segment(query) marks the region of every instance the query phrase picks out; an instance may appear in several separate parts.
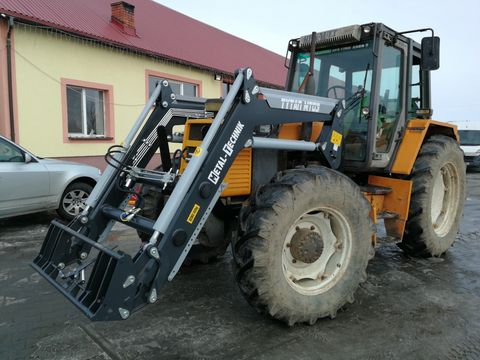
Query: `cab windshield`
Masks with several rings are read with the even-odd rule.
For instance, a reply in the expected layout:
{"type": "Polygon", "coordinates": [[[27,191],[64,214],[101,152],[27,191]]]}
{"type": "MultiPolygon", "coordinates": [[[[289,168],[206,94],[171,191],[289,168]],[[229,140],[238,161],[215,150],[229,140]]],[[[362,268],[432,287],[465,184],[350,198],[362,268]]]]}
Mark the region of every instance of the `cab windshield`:
{"type": "MultiPolygon", "coordinates": [[[[315,53],[313,79],[315,83],[315,91],[313,95],[338,99],[347,99],[360,91],[364,90],[362,99],[344,115],[343,129],[344,139],[344,160],[363,161],[366,157],[368,126],[368,119],[362,113],[361,108],[369,107],[372,81],[373,64],[372,41],[364,43],[320,50],[315,53]]],[[[296,62],[290,91],[297,92],[306,88],[304,81],[310,65],[310,52],[301,52],[296,55],[296,62]]]]}
{"type": "MultiPolygon", "coordinates": [[[[365,43],[329,49],[320,50],[315,53],[314,66],[315,95],[324,97],[328,97],[338,99],[348,98],[364,86],[366,91],[370,91],[372,78],[373,58],[371,41],[365,43]]],[[[291,91],[298,92],[299,88],[306,88],[302,84],[309,69],[310,61],[310,52],[303,52],[297,54],[294,74],[291,91]]]]}

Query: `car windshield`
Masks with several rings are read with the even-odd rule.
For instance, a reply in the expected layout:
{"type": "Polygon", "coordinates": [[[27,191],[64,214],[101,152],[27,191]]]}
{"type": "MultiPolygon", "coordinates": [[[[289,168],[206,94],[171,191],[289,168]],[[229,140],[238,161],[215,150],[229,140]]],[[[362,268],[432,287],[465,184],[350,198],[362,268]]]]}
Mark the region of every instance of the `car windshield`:
{"type": "Polygon", "coordinates": [[[480,130],[459,130],[458,132],[460,137],[460,141],[461,145],[475,146],[479,146],[480,144],[480,130]]]}
{"type": "Polygon", "coordinates": [[[11,143],[6,141],[6,140],[0,138],[0,162],[23,162],[24,160],[24,156],[22,152],[18,147],[11,143]]]}
{"type": "MultiPolygon", "coordinates": [[[[370,91],[371,87],[373,62],[372,46],[372,42],[366,42],[360,44],[345,46],[329,49],[324,49],[320,50],[315,53],[313,78],[315,82],[315,95],[320,96],[338,99],[347,98],[351,96],[360,89],[364,87],[366,91],[370,91]]],[[[300,89],[305,88],[302,84],[309,69],[310,61],[310,52],[303,52],[297,54],[294,74],[291,86],[291,91],[296,92],[300,89]]]]}
{"type": "MultiPolygon", "coordinates": [[[[15,147],[19,152],[23,153],[23,152],[27,153],[37,159],[43,159],[45,158],[32,154],[31,152],[15,143],[14,142],[11,146],[15,147]]],[[[1,159],[2,157],[2,153],[7,145],[4,145],[8,143],[6,139],[2,137],[0,137],[0,161],[5,161],[1,159]]]]}

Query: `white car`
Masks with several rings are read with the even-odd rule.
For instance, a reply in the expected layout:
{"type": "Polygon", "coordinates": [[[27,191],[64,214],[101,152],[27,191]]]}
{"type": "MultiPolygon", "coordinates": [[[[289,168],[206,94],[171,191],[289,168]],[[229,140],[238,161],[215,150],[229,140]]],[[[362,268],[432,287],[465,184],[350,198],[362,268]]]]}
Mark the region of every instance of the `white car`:
{"type": "Polygon", "coordinates": [[[67,220],[71,220],[85,208],[85,202],[101,174],[99,169],[88,165],[77,163],[38,157],[2,136],[0,136],[0,219],[30,213],[55,209],[61,217],[67,220]]]}
{"type": "Polygon", "coordinates": [[[464,152],[464,156],[465,160],[467,166],[471,168],[480,168],[480,130],[459,130],[460,141],[461,147],[464,152]]]}
{"type": "Polygon", "coordinates": [[[466,164],[468,168],[473,169],[480,169],[480,121],[470,121],[465,121],[454,122],[458,127],[458,131],[460,139],[460,144],[463,151],[466,164]]]}

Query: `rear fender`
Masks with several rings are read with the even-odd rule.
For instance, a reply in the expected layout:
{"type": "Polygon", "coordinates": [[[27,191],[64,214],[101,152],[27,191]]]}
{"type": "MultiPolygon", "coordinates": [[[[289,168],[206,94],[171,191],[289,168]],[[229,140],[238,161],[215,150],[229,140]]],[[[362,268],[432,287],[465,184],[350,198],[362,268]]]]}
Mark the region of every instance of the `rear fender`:
{"type": "Polygon", "coordinates": [[[393,163],[390,173],[406,175],[410,175],[419,152],[422,145],[427,139],[433,135],[441,134],[453,138],[459,143],[459,137],[456,125],[433,120],[413,119],[407,122],[406,129],[393,163]]]}

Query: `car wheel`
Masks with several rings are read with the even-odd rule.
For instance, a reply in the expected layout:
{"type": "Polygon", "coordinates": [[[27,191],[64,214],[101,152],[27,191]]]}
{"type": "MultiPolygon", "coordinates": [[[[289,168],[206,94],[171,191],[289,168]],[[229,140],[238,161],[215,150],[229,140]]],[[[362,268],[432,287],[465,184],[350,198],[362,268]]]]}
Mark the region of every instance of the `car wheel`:
{"type": "Polygon", "coordinates": [[[57,214],[64,219],[70,221],[78,215],[85,209],[86,205],[86,201],[92,190],[92,186],[86,183],[81,182],[77,182],[69,185],[66,189],[62,195],[59,208],[57,210],[57,214]]]}

